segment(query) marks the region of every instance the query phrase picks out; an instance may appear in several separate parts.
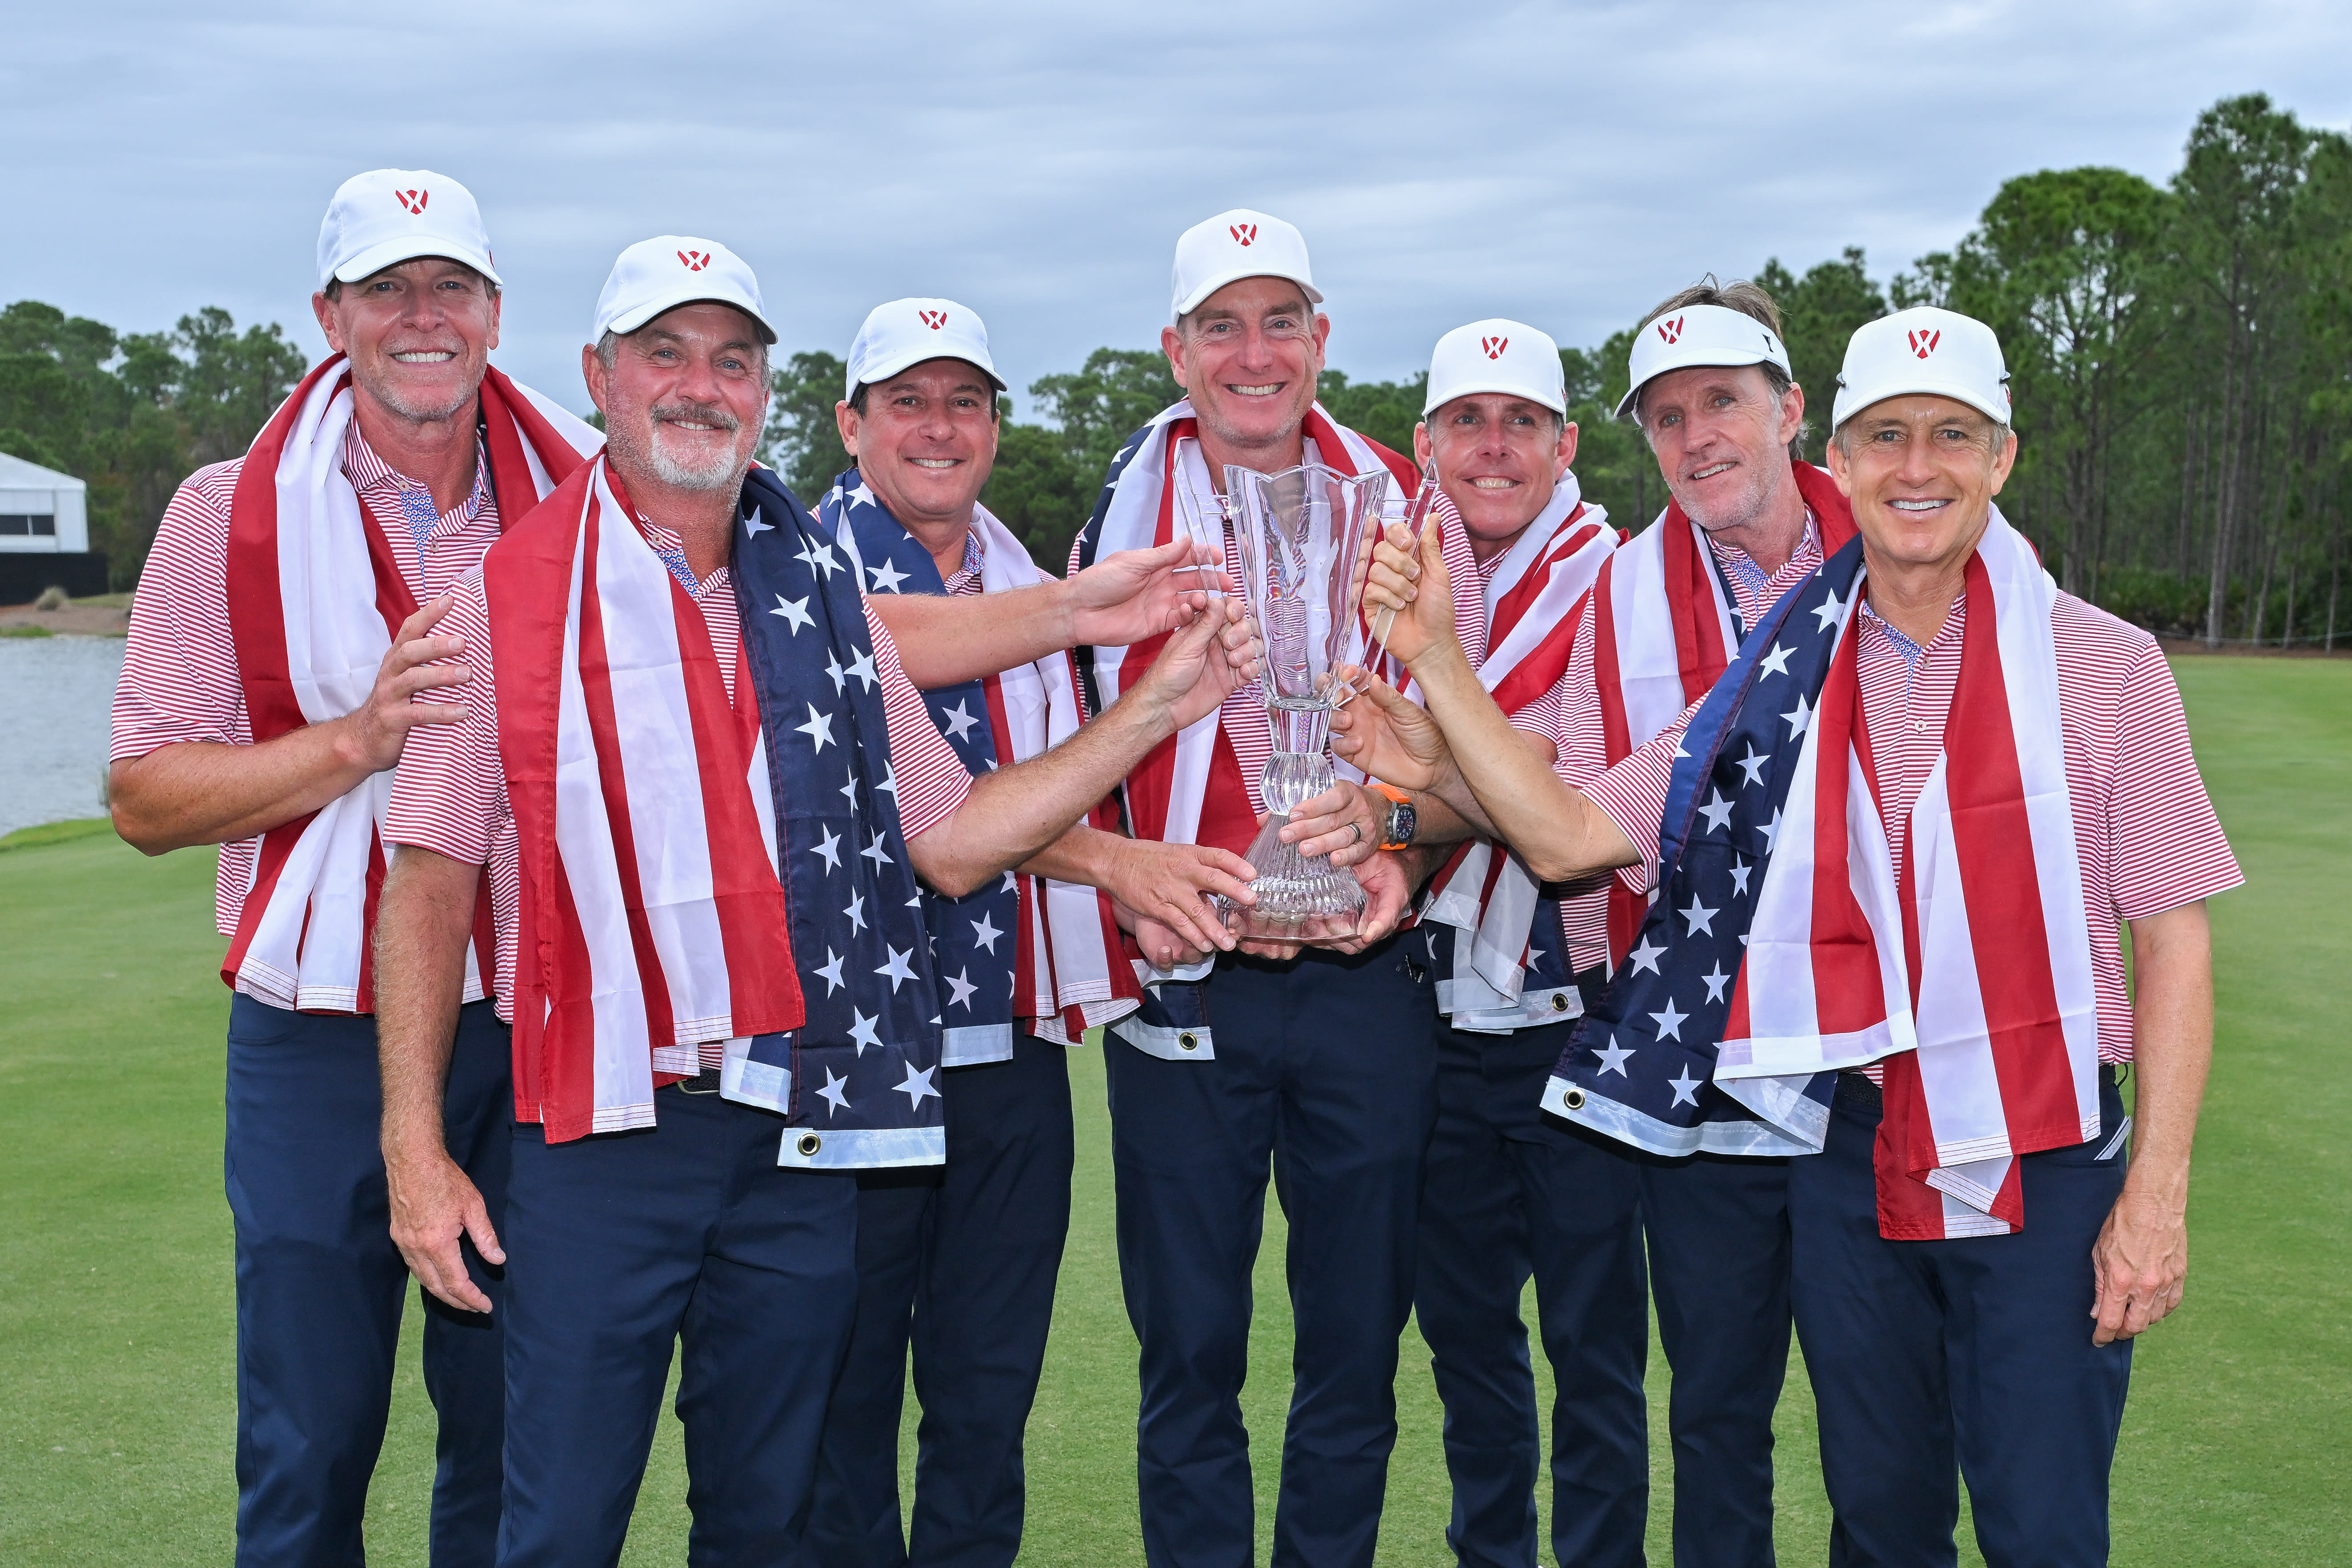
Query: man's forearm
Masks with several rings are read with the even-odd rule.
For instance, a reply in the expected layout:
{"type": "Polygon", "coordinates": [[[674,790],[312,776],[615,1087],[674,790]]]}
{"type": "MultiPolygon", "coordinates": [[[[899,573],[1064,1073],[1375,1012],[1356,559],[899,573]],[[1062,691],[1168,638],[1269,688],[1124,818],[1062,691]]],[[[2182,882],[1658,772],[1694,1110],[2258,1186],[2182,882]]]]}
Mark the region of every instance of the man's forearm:
{"type": "Polygon", "coordinates": [[[1113,859],[1128,840],[1082,822],[1069,829],[1016,868],[1019,871],[1063,882],[1099,888],[1108,885],[1113,859]]]}
{"type": "Polygon", "coordinates": [[[1415,669],[1426,708],[1444,731],[1460,790],[1441,780],[1436,792],[1473,824],[1484,817],[1486,833],[1515,848],[1544,882],[1566,882],[1636,860],[1639,856],[1622,832],[1586,797],[1560,780],[1551,763],[1540,759],[1488,694],[1465,658],[1427,659],[1428,670],[1415,669]]]}
{"type": "Polygon", "coordinates": [[[1071,616],[1064,583],[1043,583],[1029,587],[976,595],[879,594],[866,597],[867,607],[890,631],[908,678],[919,689],[929,689],[992,676],[1071,647],[1071,616]]]}
{"type": "Polygon", "coordinates": [[[2135,994],[2135,1137],[2126,1191],[2185,1212],[2191,1147],[2211,1055],[2212,1002],[2210,928],[2200,902],[2132,923],[2135,994]]]}
{"type": "Polygon", "coordinates": [[[109,806],[118,835],[150,856],[196,845],[225,843],[252,837],[323,806],[356,786],[374,771],[349,743],[348,727],[340,720],[304,727],[255,745],[194,742],[174,743],[112,764],[109,772],[109,806]]]}
{"type": "Polygon", "coordinates": [[[403,1152],[431,1153],[444,1149],[443,1093],[464,986],[466,947],[471,934],[479,868],[411,846],[399,846],[382,886],[375,937],[375,983],[380,1065],[383,1081],[383,1141],[388,1162],[403,1152]]]}

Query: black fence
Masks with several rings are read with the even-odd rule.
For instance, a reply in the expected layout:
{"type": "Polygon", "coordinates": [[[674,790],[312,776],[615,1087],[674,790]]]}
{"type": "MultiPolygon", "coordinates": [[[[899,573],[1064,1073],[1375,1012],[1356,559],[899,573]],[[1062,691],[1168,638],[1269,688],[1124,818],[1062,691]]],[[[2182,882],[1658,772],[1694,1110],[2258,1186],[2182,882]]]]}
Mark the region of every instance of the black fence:
{"type": "Polygon", "coordinates": [[[31,602],[50,586],[61,587],[70,597],[98,596],[108,592],[107,556],[101,552],[66,553],[0,551],[0,606],[31,602]]]}

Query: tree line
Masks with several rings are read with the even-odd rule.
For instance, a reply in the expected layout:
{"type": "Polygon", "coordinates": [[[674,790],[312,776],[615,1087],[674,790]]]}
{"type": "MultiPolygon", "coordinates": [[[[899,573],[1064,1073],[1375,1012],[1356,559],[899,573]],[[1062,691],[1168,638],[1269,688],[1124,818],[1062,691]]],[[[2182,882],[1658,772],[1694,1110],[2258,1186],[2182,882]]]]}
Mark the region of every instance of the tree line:
{"type": "MultiPolygon", "coordinates": [[[[2334,646],[2352,475],[2352,142],[2252,94],[2221,100],[2197,118],[2178,172],[2163,185],[2111,167],[2042,171],[2009,179],[1959,241],[1877,281],[1856,247],[1800,272],[1769,258],[1751,275],[1779,300],[1797,378],[1810,395],[1805,455],[1820,461],[1844,342],[1861,322],[1915,303],[1944,304],[1992,323],[2008,351],[2021,436],[2020,462],[2000,502],[2067,588],[2137,623],[2173,636],[2334,646]]],[[[109,551],[117,584],[131,584],[171,488],[192,468],[238,453],[305,367],[276,324],[237,331],[225,310],[201,310],[167,333],[129,335],[29,300],[0,310],[0,448],[88,479],[94,547],[109,551]]],[[[1103,348],[1073,371],[1030,384],[1031,420],[1003,419],[998,460],[982,499],[1049,568],[1060,566],[1124,438],[1181,394],[1158,350],[1103,348]]],[[[1645,524],[1666,498],[1637,429],[1610,416],[1625,385],[1631,322],[1599,346],[1561,351],[1582,489],[1623,527],[1645,524]]],[[[814,500],[847,464],[833,418],[845,368],[835,353],[802,350],[777,363],[763,453],[798,493],[814,500]]],[[[1371,383],[1327,370],[1318,392],[1335,419],[1408,452],[1426,379],[1371,383]]]]}

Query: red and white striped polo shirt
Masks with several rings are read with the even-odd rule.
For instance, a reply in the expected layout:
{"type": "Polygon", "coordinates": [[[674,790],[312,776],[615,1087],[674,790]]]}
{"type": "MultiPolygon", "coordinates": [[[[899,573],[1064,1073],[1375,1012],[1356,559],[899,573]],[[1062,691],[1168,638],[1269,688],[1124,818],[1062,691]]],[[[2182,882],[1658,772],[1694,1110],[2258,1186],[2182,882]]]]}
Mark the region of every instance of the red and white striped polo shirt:
{"type": "MultiPolygon", "coordinates": [[[[253,744],[227,604],[226,568],[233,495],[245,458],[201,468],[182,484],[165,510],[141,576],[131,612],[124,663],[115,698],[110,761],[130,760],[172,743],[253,744]]],[[[355,419],[346,434],[341,464],[366,510],[377,520],[404,583],[421,605],[474,571],[501,530],[495,499],[484,479],[488,458],[478,451],[475,489],[460,506],[437,513],[420,551],[415,530],[404,520],[433,512],[431,495],[425,486],[394,472],[362,438],[355,419]]],[[[257,837],[222,845],[216,877],[216,927],[223,936],[234,936],[254,877],[260,839],[257,837]]]]}
{"type": "MultiPolygon", "coordinates": [[[[394,783],[383,834],[387,843],[412,845],[489,869],[497,937],[497,1011],[510,1022],[520,869],[516,829],[499,752],[496,670],[481,574],[478,571],[460,584],[455,605],[439,630],[467,639],[461,658],[473,673],[469,681],[425,694],[434,700],[467,704],[468,716],[457,725],[418,725],[411,733],[394,783]]],[[[865,615],[882,689],[902,832],[912,840],[953,812],[971,793],[971,774],[930,717],[903,670],[894,639],[868,607],[865,615]]],[[[742,633],[730,568],[722,564],[688,589],[701,614],[731,702],[742,633]]],[[[667,560],[682,559],[682,542],[675,531],[635,519],[640,533],[667,560]]],[[[717,1066],[724,1041],[706,1046],[706,1066],[717,1066]]]]}
{"type": "MultiPolygon", "coordinates": [[[[2065,762],[2092,951],[2103,1062],[2132,1059],[2133,1023],[2121,958],[2121,922],[2160,914],[2238,886],[2243,881],[2197,770],[2177,682],[2152,636],[2063,592],[2055,597],[2053,619],[2065,762]]],[[[1867,610],[1858,617],[1856,655],[1863,709],[1877,762],[1880,813],[1898,875],[1906,848],[1909,816],[1940,750],[1959,668],[1965,595],[1931,644],[1910,660],[1898,635],[1867,610]]],[[[1658,834],[1677,744],[1692,713],[1687,710],[1674,724],[1593,781],[1586,791],[1643,853],[1643,860],[1622,872],[1630,885],[1645,890],[1655,881],[1658,834]]]]}
{"type": "MultiPolygon", "coordinates": [[[[1602,713],[1595,669],[1594,621],[1589,610],[1579,626],[1562,677],[1550,691],[1511,717],[1516,728],[1549,739],[1556,747],[1555,771],[1570,785],[1585,790],[1607,769],[1602,713]]],[[[1721,566],[1743,626],[1753,626],[1780,598],[1819,568],[1822,560],[1816,521],[1809,510],[1802,537],[1789,560],[1777,571],[1765,574],[1744,552],[1709,537],[1707,542],[1721,566]]],[[[1608,961],[1606,875],[1571,885],[1579,890],[1560,900],[1562,921],[1573,967],[1578,973],[1608,961]]],[[[1654,825],[1647,841],[1654,856],[1656,834],[1654,825]]]]}

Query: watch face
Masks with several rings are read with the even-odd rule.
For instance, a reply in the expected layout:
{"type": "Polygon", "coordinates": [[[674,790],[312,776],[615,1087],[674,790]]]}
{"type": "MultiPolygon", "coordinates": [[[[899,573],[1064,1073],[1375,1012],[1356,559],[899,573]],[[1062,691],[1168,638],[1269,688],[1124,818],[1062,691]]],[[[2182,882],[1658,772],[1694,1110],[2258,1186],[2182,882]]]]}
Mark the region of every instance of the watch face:
{"type": "Polygon", "coordinates": [[[1392,802],[1389,815],[1387,840],[1391,844],[1403,845],[1411,842],[1417,827],[1417,810],[1409,801],[1392,802]]]}

